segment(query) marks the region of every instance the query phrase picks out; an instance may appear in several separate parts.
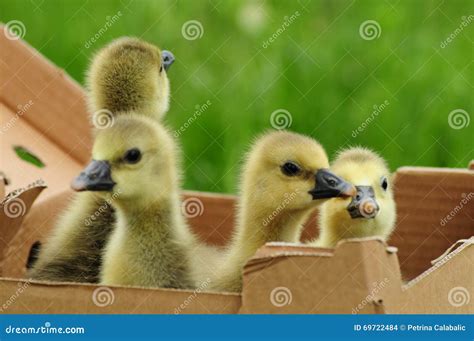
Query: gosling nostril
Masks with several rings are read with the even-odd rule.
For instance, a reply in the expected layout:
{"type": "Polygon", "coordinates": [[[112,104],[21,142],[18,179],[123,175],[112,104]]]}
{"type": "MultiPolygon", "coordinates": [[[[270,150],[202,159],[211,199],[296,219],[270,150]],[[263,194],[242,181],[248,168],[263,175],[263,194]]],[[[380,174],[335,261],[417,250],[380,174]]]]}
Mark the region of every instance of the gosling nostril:
{"type": "Polygon", "coordinates": [[[376,203],[372,200],[366,200],[360,204],[360,214],[367,218],[371,218],[375,217],[378,211],[378,207],[376,203]]]}

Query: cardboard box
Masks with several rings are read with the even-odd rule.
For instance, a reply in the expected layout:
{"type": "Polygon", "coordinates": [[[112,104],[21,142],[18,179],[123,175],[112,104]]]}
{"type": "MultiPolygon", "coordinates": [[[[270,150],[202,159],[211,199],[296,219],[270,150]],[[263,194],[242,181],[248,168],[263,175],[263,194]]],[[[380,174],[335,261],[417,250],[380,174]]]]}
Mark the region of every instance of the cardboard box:
{"type": "MultiPolygon", "coordinates": [[[[474,313],[473,241],[474,219],[474,171],[466,169],[448,169],[403,167],[395,174],[395,196],[398,207],[397,227],[389,246],[376,238],[343,241],[334,249],[315,248],[299,245],[271,243],[261,248],[244,269],[243,294],[205,292],[205,285],[193,291],[185,290],[109,287],[69,283],[50,283],[22,280],[32,248],[47,237],[57,217],[70,198],[69,182],[88,160],[91,139],[83,92],[79,86],[25,43],[9,40],[0,34],[0,84],[1,170],[11,179],[8,188],[24,188],[6,195],[0,206],[0,313],[301,313],[433,313],[474,313]],[[22,145],[42,159],[46,166],[41,169],[19,160],[11,149],[12,145],[22,145]],[[32,103],[19,108],[17,103],[32,103]],[[34,180],[42,177],[46,182],[34,180]]],[[[187,192],[185,196],[199,199],[202,203],[201,214],[189,220],[190,225],[207,243],[224,246],[232,234],[235,196],[187,192]]],[[[303,239],[313,238],[317,232],[315,214],[304,231],[303,239]]],[[[4,181],[0,181],[0,199],[6,191],[4,181]]]]}

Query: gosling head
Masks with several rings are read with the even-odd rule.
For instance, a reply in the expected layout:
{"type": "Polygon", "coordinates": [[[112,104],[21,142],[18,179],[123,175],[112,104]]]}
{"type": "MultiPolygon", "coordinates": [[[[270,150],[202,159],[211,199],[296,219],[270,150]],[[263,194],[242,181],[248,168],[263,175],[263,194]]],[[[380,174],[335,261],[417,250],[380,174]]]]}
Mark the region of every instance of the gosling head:
{"type": "Polygon", "coordinates": [[[242,178],[242,187],[243,193],[248,193],[247,198],[265,210],[274,210],[279,207],[288,212],[311,209],[329,198],[338,197],[349,197],[355,194],[355,188],[340,177],[332,173],[329,169],[329,164],[327,156],[322,146],[312,138],[286,131],[276,131],[265,135],[258,140],[248,155],[242,178]]]}
{"type": "Polygon", "coordinates": [[[167,72],[175,60],[174,56],[170,51],[162,50],[155,46],[137,38],[124,37],[113,41],[97,53],[93,60],[87,76],[87,81],[91,96],[91,110],[94,112],[100,109],[107,109],[113,112],[127,112],[133,110],[146,115],[160,118],[168,111],[170,91],[167,72]]]}
{"type": "Polygon", "coordinates": [[[125,116],[118,116],[111,127],[98,131],[92,150],[92,160],[81,173],[72,183],[72,188],[77,191],[95,191],[105,198],[120,202],[131,203],[154,202],[171,193],[172,189],[176,187],[179,180],[179,174],[177,174],[176,159],[177,152],[173,138],[160,124],[149,118],[132,114],[125,116]]]}
{"type": "Polygon", "coordinates": [[[321,209],[322,227],[327,230],[320,233],[331,235],[334,243],[341,239],[378,236],[386,240],[393,230],[396,217],[396,210],[389,169],[384,159],[371,150],[357,147],[344,150],[339,153],[331,168],[334,173],[356,185],[357,193],[353,198],[340,199],[332,199],[324,204],[321,209]]]}

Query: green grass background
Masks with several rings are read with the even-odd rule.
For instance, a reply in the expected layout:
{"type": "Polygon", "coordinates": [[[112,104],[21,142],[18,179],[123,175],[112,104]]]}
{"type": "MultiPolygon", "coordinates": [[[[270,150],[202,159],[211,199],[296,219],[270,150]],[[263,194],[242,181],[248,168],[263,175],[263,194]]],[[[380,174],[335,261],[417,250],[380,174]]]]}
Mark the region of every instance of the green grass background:
{"type": "Polygon", "coordinates": [[[459,131],[448,125],[448,114],[455,109],[464,109],[473,118],[473,57],[474,21],[467,25],[447,47],[441,49],[440,44],[461,25],[462,17],[474,14],[474,3],[470,1],[423,1],[419,0],[375,1],[189,1],[116,0],[98,1],[0,0],[0,21],[21,20],[26,28],[25,40],[83,84],[85,71],[93,53],[116,37],[127,35],[139,36],[173,52],[177,59],[169,73],[172,86],[171,109],[166,119],[171,129],[177,129],[192,116],[196,106],[209,100],[212,104],[181,136],[184,153],[186,188],[219,192],[235,192],[242,157],[256,135],[272,128],[269,115],[278,108],[291,112],[292,119],[291,130],[312,135],[323,144],[331,158],[339,148],[349,145],[365,145],[382,153],[388,161],[392,170],[403,165],[465,167],[473,155],[474,121],[459,131]],[[376,40],[363,40],[359,34],[359,27],[365,20],[375,20],[380,24],[381,34],[376,40]],[[202,24],[203,32],[201,39],[187,40],[182,36],[182,25],[189,20],[197,20],[202,24]],[[379,105],[386,100],[391,104],[355,138],[350,134],[370,116],[374,105],[379,105]],[[88,49],[83,45],[105,25],[107,15],[112,16],[119,11],[123,14],[120,19],[88,49]],[[263,44],[296,10],[301,15],[265,49],[263,44]]]}

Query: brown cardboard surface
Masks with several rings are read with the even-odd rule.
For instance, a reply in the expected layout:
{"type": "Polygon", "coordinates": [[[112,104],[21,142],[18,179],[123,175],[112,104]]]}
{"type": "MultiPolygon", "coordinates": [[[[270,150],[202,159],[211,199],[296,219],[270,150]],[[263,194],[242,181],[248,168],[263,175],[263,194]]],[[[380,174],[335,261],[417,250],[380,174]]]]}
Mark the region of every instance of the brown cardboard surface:
{"type": "MultiPolygon", "coordinates": [[[[44,179],[48,185],[48,190],[44,192],[39,201],[47,200],[68,188],[71,181],[81,170],[82,166],[69,155],[56,145],[46,136],[35,129],[25,119],[16,119],[15,114],[0,102],[0,127],[4,127],[10,122],[7,133],[1,135],[2,142],[0,146],[0,153],[5,161],[0,165],[1,169],[10,179],[11,183],[10,188],[20,188],[25,186],[39,178],[44,179]],[[46,166],[42,169],[19,158],[15,153],[13,149],[15,145],[23,146],[40,158],[46,166]]],[[[31,110],[35,110],[33,106],[31,110]]]]}
{"type": "Polygon", "coordinates": [[[111,287],[104,287],[84,284],[80,285],[65,283],[50,283],[21,281],[3,278],[0,282],[0,302],[4,304],[0,307],[0,313],[13,314],[17,313],[62,314],[80,313],[87,314],[147,314],[151,313],[158,314],[211,314],[215,313],[224,314],[236,313],[240,306],[240,294],[216,294],[185,290],[111,287]]]}
{"type": "Polygon", "coordinates": [[[474,261],[474,240],[467,242],[441,259],[434,265],[405,286],[400,300],[404,304],[400,304],[397,313],[412,314],[474,314],[474,303],[471,296],[474,292],[474,261]]]}
{"type": "MultiPolygon", "coordinates": [[[[43,56],[22,40],[9,40],[3,33],[0,37],[0,102],[4,103],[13,113],[21,112],[19,108],[31,103],[31,107],[18,117],[25,120],[36,130],[48,138],[56,145],[78,162],[83,163],[87,162],[89,158],[91,141],[91,129],[87,118],[85,98],[82,88],[64,72],[52,64],[43,56]]],[[[28,134],[22,137],[29,140],[28,134]]],[[[0,31],[4,27],[0,25],[0,31]]]]}
{"type": "Polygon", "coordinates": [[[401,282],[396,255],[381,241],[376,239],[368,239],[363,241],[343,241],[333,250],[300,246],[293,246],[289,249],[285,246],[271,246],[272,250],[260,250],[260,255],[247,264],[244,271],[244,290],[242,294],[242,307],[239,313],[380,313],[387,312],[385,306],[387,300],[391,303],[390,297],[400,297],[401,282]],[[376,289],[374,297],[366,298],[376,289]]]}
{"type": "Polygon", "coordinates": [[[436,258],[459,239],[470,238],[474,233],[474,172],[466,169],[428,168],[420,167],[404,167],[397,170],[394,181],[395,185],[395,197],[397,204],[397,226],[395,232],[390,240],[390,244],[398,247],[400,263],[404,279],[409,280],[420,274],[431,265],[430,261],[436,258]],[[454,214],[451,220],[442,221],[450,214],[454,214]]]}
{"type": "Polygon", "coordinates": [[[0,203],[0,275],[4,276],[4,266],[5,262],[8,257],[7,255],[12,246],[11,242],[21,229],[22,222],[27,215],[32,205],[36,198],[46,186],[43,181],[39,180],[25,188],[9,193],[0,203]]]}

